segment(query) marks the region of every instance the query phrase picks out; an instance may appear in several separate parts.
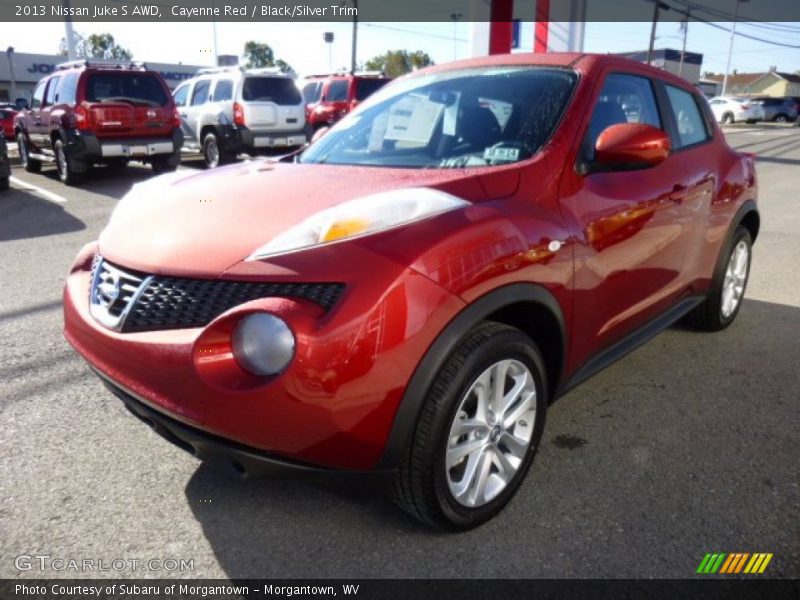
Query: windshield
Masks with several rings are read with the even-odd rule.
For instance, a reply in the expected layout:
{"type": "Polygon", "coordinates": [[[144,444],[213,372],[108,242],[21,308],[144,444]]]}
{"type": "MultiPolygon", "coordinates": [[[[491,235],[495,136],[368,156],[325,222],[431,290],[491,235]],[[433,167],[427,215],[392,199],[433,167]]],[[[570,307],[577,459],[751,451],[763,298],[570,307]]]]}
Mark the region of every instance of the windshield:
{"type": "Polygon", "coordinates": [[[89,75],[86,88],[86,99],[90,102],[121,103],[127,103],[137,106],[143,106],[162,107],[167,104],[169,96],[160,82],[152,73],[94,73],[89,75]]]}
{"type": "Polygon", "coordinates": [[[415,168],[450,168],[479,167],[512,163],[530,158],[550,136],[565,108],[576,81],[576,75],[569,70],[531,67],[498,67],[443,72],[406,79],[381,89],[308,149],[300,158],[300,162],[415,168]]]}
{"type": "Polygon", "coordinates": [[[303,102],[301,94],[295,83],[292,79],[280,77],[247,77],[244,81],[242,92],[242,97],[244,101],[253,102],[272,102],[279,105],[297,105],[303,102]]]}

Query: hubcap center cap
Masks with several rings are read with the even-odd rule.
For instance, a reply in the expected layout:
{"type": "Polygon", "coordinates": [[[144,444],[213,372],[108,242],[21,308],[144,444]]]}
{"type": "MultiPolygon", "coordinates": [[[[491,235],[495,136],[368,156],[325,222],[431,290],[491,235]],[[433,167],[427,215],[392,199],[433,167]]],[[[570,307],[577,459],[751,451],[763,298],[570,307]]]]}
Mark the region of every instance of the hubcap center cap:
{"type": "Polygon", "coordinates": [[[501,434],[502,430],[500,426],[495,426],[490,430],[490,434],[489,438],[492,443],[496,443],[501,434]]]}

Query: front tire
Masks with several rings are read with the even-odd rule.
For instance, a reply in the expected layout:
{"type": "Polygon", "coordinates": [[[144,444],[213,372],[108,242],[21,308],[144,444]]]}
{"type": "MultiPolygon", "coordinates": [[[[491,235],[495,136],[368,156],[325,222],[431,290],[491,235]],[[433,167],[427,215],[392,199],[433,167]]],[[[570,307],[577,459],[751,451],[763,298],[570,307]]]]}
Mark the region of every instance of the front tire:
{"type": "Polygon", "coordinates": [[[728,112],[728,113],[723,114],[721,122],[723,124],[733,124],[735,121],[734,115],[732,113],[728,112]]]}
{"type": "Polygon", "coordinates": [[[20,163],[27,172],[34,173],[40,172],[42,164],[40,161],[29,157],[30,149],[24,135],[21,131],[17,136],[18,151],[20,159],[20,163]]]}
{"type": "Polygon", "coordinates": [[[774,118],[774,121],[780,123],[784,123],[788,122],[788,117],[786,114],[780,113],[774,118]]]}
{"type": "Polygon", "coordinates": [[[468,530],[494,517],[513,497],[530,467],[543,431],[547,400],[547,390],[543,358],[534,342],[521,331],[499,323],[485,322],[472,330],[445,364],[433,383],[420,414],[412,440],[394,482],[392,493],[393,500],[408,513],[426,523],[449,530],[468,530]]]}
{"type": "Polygon", "coordinates": [[[711,287],[705,301],[688,315],[690,323],[699,329],[707,331],[719,331],[729,326],[736,317],[741,306],[749,276],[752,248],[752,240],[748,230],[741,225],[736,228],[732,237],[725,246],[720,256],[711,287]]]}

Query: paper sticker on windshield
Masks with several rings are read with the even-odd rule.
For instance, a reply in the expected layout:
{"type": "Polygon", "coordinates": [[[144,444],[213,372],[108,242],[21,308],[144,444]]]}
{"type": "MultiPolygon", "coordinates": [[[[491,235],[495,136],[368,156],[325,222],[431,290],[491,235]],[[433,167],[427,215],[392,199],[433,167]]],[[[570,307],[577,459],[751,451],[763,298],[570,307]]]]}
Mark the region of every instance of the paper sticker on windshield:
{"type": "Polygon", "coordinates": [[[499,162],[515,162],[519,160],[520,148],[506,147],[498,146],[500,147],[491,147],[485,149],[483,158],[488,161],[499,162]]]}
{"type": "Polygon", "coordinates": [[[391,107],[385,135],[385,139],[406,142],[412,142],[420,144],[427,144],[431,138],[435,127],[443,111],[443,105],[429,101],[427,97],[412,94],[399,101],[391,107]]]}

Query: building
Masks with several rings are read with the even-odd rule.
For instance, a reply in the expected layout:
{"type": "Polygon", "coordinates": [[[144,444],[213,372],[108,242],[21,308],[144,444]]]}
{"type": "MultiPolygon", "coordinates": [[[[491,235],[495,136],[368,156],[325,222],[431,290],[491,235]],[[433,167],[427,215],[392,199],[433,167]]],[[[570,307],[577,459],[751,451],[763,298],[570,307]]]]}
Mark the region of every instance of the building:
{"type": "MultiPolygon", "coordinates": [[[[773,68],[767,72],[757,73],[739,73],[735,71],[729,75],[727,80],[726,95],[760,95],[777,97],[788,96],[800,96],[800,74],[795,74],[780,72],[773,68]]],[[[707,76],[707,80],[714,81],[719,84],[719,93],[721,93],[724,74],[707,76]]]]}
{"type": "MultiPolygon", "coordinates": [[[[650,63],[654,67],[660,68],[674,74],[682,77],[691,83],[696,85],[700,82],[703,57],[701,53],[688,52],[684,52],[674,49],[667,48],[663,49],[654,49],[650,63]],[[681,54],[683,54],[683,60],[681,65],[681,54]]],[[[647,61],[647,51],[640,51],[638,52],[620,53],[619,55],[636,61],[646,63],[647,61]]]]}
{"type": "MultiPolygon", "coordinates": [[[[0,54],[0,102],[13,101],[17,98],[28,98],[31,94],[36,83],[44,76],[54,71],[56,65],[68,61],[67,57],[56,55],[35,54],[14,52],[10,54],[7,52],[0,54]],[[12,71],[15,89],[12,90],[12,71]]],[[[149,63],[145,63],[149,69],[159,71],[171,88],[176,87],[178,83],[193,76],[201,66],[163,63],[149,63]]]]}

